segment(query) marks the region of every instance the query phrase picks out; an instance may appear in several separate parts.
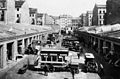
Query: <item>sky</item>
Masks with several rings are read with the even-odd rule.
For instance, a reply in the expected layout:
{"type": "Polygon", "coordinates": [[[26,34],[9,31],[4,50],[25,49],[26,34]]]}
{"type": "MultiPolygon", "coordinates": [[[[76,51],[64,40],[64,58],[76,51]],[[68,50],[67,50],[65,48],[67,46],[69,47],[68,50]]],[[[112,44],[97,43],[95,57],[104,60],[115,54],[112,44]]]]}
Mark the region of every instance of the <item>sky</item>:
{"type": "Polygon", "coordinates": [[[39,13],[47,13],[49,15],[58,16],[64,14],[70,15],[74,17],[77,17],[81,15],[81,13],[86,13],[86,11],[92,11],[94,7],[95,4],[106,4],[106,0],[27,0],[27,2],[29,6],[29,7],[33,8],[37,8],[39,13]]]}

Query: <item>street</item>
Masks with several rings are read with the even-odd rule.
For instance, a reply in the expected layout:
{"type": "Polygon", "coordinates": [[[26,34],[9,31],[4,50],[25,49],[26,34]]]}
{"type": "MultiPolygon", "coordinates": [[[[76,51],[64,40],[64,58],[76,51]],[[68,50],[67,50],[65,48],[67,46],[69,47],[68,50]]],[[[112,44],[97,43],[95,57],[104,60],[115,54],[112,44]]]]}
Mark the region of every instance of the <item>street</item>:
{"type": "MultiPolygon", "coordinates": [[[[2,79],[73,79],[72,76],[71,72],[64,71],[60,72],[48,72],[48,76],[45,76],[44,72],[39,70],[33,70],[27,69],[27,71],[23,74],[18,74],[19,67],[14,67],[14,69],[10,70],[5,74],[5,78],[2,79]]],[[[74,78],[77,79],[100,79],[99,75],[96,73],[91,73],[87,72],[87,73],[81,71],[82,69],[83,68],[79,68],[79,73],[74,75],[74,78]]],[[[76,63],[74,62],[79,63],[82,64],[80,65],[84,64],[85,58],[84,60],[84,56],[80,56],[80,58],[78,58],[77,53],[78,52],[70,51],[69,50],[69,54],[68,57],[71,58],[71,62],[72,62],[76,63]]],[[[62,42],[58,43],[55,47],[54,45],[53,48],[59,48],[61,44],[60,43],[62,42]]],[[[30,59],[30,61],[33,61],[33,59],[30,59]]],[[[46,46],[47,48],[50,46],[46,46]]]]}

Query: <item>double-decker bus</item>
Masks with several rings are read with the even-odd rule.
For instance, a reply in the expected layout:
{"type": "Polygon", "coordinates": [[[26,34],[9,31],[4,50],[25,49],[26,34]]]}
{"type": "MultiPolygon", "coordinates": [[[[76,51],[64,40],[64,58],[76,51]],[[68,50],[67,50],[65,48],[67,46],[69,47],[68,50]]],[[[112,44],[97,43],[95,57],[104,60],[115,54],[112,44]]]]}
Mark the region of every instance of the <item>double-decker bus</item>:
{"type": "Polygon", "coordinates": [[[51,66],[53,68],[55,69],[66,68],[66,67],[68,64],[66,57],[68,57],[68,53],[69,53],[68,49],[63,49],[49,48],[43,48],[40,53],[40,58],[38,62],[39,63],[38,66],[39,64],[38,68],[39,66],[42,70],[46,64],[48,67],[49,70],[51,66]]]}

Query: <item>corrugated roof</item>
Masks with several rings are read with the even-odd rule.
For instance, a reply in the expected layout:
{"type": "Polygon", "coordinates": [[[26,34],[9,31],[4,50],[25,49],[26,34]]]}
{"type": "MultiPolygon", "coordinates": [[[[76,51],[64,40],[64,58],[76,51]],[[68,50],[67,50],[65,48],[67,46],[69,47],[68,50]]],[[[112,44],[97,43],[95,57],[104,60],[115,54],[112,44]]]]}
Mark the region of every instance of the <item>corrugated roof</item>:
{"type": "Polygon", "coordinates": [[[45,26],[41,27],[36,25],[32,25],[20,24],[6,24],[8,25],[4,24],[0,24],[0,42],[4,40],[8,40],[11,38],[9,37],[20,36],[32,34],[38,33],[44,31],[50,30],[53,28],[45,26]]]}

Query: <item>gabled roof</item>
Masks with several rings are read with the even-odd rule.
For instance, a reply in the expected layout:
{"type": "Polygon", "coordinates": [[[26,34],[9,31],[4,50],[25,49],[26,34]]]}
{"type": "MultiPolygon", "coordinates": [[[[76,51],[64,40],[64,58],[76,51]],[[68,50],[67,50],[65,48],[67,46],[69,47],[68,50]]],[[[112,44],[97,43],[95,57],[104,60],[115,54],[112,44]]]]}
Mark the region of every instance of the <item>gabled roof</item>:
{"type": "Polygon", "coordinates": [[[21,7],[25,1],[19,0],[21,1],[15,1],[15,8],[21,8],[21,7]]]}

